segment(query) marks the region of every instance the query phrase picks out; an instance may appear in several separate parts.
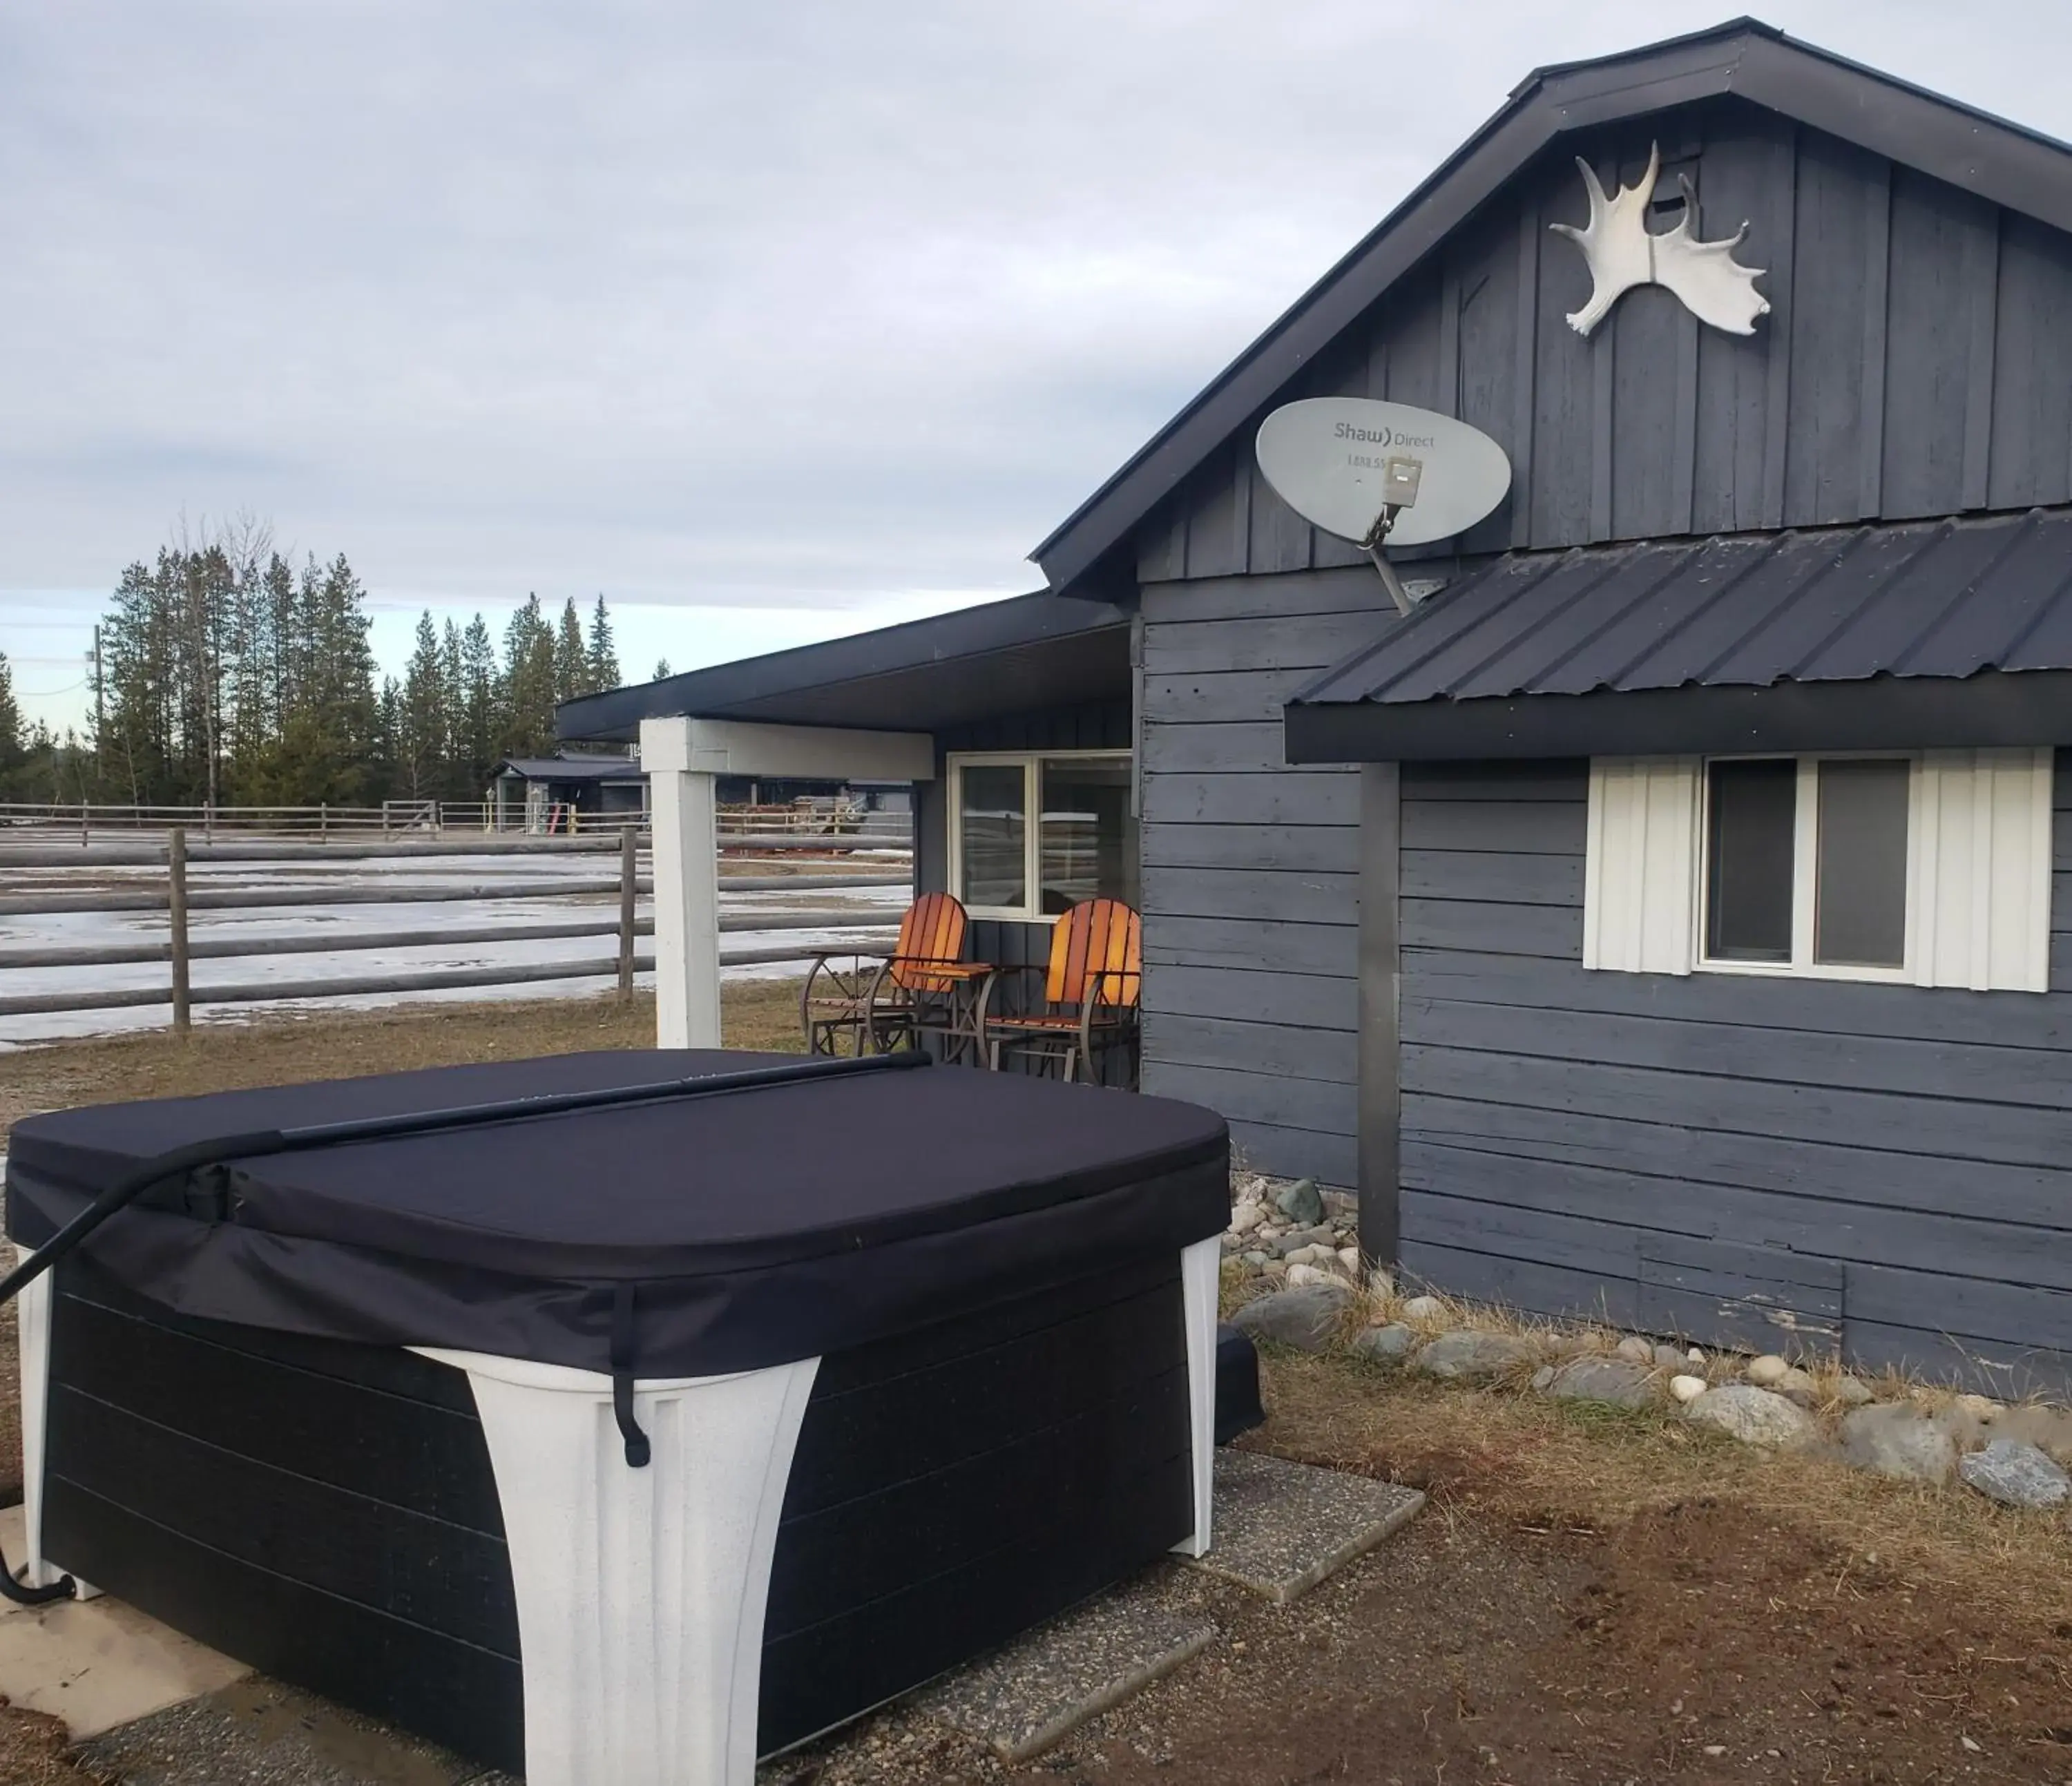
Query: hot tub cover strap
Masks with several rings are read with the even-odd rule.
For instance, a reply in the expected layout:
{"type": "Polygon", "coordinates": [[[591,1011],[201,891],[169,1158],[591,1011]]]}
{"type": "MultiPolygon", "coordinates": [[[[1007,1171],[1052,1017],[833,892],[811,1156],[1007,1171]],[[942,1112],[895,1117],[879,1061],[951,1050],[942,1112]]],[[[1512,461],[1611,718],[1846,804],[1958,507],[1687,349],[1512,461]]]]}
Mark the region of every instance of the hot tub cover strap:
{"type": "Polygon", "coordinates": [[[635,1416],[634,1401],[636,1364],[635,1285],[623,1282],[614,1289],[610,1358],[615,1418],[623,1441],[626,1461],[631,1468],[645,1468],[650,1462],[652,1446],[635,1416]]]}

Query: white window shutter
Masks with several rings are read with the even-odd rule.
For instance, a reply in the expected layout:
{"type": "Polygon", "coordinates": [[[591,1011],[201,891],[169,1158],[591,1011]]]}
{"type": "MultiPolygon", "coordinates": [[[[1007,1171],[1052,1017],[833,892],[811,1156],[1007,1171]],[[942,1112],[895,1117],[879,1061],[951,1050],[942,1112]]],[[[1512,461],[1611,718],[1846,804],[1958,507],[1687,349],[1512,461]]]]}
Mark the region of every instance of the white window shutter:
{"type": "Polygon", "coordinates": [[[1587,969],[1688,975],[1693,966],[1701,759],[1674,758],[1593,759],[1590,773],[1585,869],[1584,964],[1587,969]]]}
{"type": "Polygon", "coordinates": [[[2048,991],[2052,862],[2053,749],[2042,748],[1926,753],[1922,758],[1913,902],[1914,979],[1922,985],[2035,992],[2048,991]]]}

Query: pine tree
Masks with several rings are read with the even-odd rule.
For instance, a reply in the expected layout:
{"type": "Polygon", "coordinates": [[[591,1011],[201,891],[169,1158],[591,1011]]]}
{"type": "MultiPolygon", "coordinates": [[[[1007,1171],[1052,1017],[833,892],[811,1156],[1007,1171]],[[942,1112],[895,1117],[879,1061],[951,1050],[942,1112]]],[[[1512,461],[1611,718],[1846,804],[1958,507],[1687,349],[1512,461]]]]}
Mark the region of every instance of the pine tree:
{"type": "Polygon", "coordinates": [[[500,754],[512,756],[539,755],[550,752],[553,741],[553,708],[556,698],[556,640],[553,629],[545,620],[536,594],[529,593],[525,603],[514,613],[505,630],[502,684],[504,709],[500,754]]]}
{"type": "Polygon", "coordinates": [[[672,674],[670,664],[665,657],[658,660],[654,672],[652,680],[660,680],[668,679],[672,674]]]}
{"type": "Polygon", "coordinates": [[[499,755],[504,722],[495,647],[485,619],[477,612],[460,638],[461,667],[457,696],[462,713],[458,750],[466,798],[483,799],[499,755]]]}
{"type": "Polygon", "coordinates": [[[442,786],[449,749],[450,693],[446,677],[446,659],[429,610],[421,612],[416,631],[414,648],[400,692],[390,683],[390,755],[399,791],[413,800],[437,798],[442,786]]]}
{"type": "Polygon", "coordinates": [[[23,718],[13,684],[11,667],[4,652],[0,652],[0,770],[11,770],[22,762],[27,753],[23,718]]]}
{"type": "Polygon", "coordinates": [[[591,692],[588,659],[582,622],[572,597],[565,600],[556,634],[553,654],[554,697],[557,704],[591,692]]]}
{"type": "Polygon", "coordinates": [[[600,593],[596,600],[589,630],[587,644],[587,664],[590,692],[618,688],[623,679],[605,600],[600,593]]]}

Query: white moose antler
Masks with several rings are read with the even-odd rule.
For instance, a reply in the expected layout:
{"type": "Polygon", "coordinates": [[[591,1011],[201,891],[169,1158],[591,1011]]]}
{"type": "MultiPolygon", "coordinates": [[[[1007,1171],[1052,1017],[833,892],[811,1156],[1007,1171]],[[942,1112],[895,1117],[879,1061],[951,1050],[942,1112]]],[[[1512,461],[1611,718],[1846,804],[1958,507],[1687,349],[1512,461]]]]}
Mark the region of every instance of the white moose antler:
{"type": "Polygon", "coordinates": [[[1577,157],[1589,195],[1590,220],[1582,228],[1559,223],[1549,227],[1577,244],[1592,276],[1594,288],[1589,302],[1566,318],[1580,334],[1588,336],[1626,289],[1654,282],[1671,289],[1700,320],[1726,331],[1752,335],[1756,318],[1770,308],[1753,283],[1766,269],[1747,268],[1732,260],[1733,252],[1745,237],[1749,226],[1745,221],[1732,237],[1715,242],[1696,241],[1690,232],[1696,202],[1688,179],[1681,181],[1684,210],[1675,227],[1659,237],[1646,231],[1646,219],[1661,167],[1659,146],[1651,146],[1650,162],[1639,184],[1608,198],[1589,163],[1577,157]]]}

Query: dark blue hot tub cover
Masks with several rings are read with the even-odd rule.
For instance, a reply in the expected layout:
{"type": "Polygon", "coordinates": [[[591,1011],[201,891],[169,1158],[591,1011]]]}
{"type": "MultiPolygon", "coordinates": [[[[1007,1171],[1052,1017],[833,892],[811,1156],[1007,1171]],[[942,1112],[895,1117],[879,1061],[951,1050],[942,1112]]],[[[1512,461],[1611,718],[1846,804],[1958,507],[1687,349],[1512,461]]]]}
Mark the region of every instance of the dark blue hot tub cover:
{"type": "MultiPolygon", "coordinates": [[[[130,1288],[178,1313],[349,1341],[455,1348],[606,1371],[615,1297],[633,1287],[640,1377],[687,1376],[765,1367],[880,1339],[1096,1270],[1120,1257],[1177,1250],[1219,1233],[1227,1221],[1227,1131],[1220,1117],[1192,1105],[1012,1075],[935,1068],[790,1082],[711,1096],[574,1111],[228,1162],[158,1187],[92,1234],[83,1250],[130,1288]]],[[[614,1051],[86,1108],[31,1118],[15,1126],[6,1162],[8,1235],[37,1248],[113,1181],[168,1149],[211,1138],[786,1065],[791,1057],[709,1051],[614,1051]]]]}

